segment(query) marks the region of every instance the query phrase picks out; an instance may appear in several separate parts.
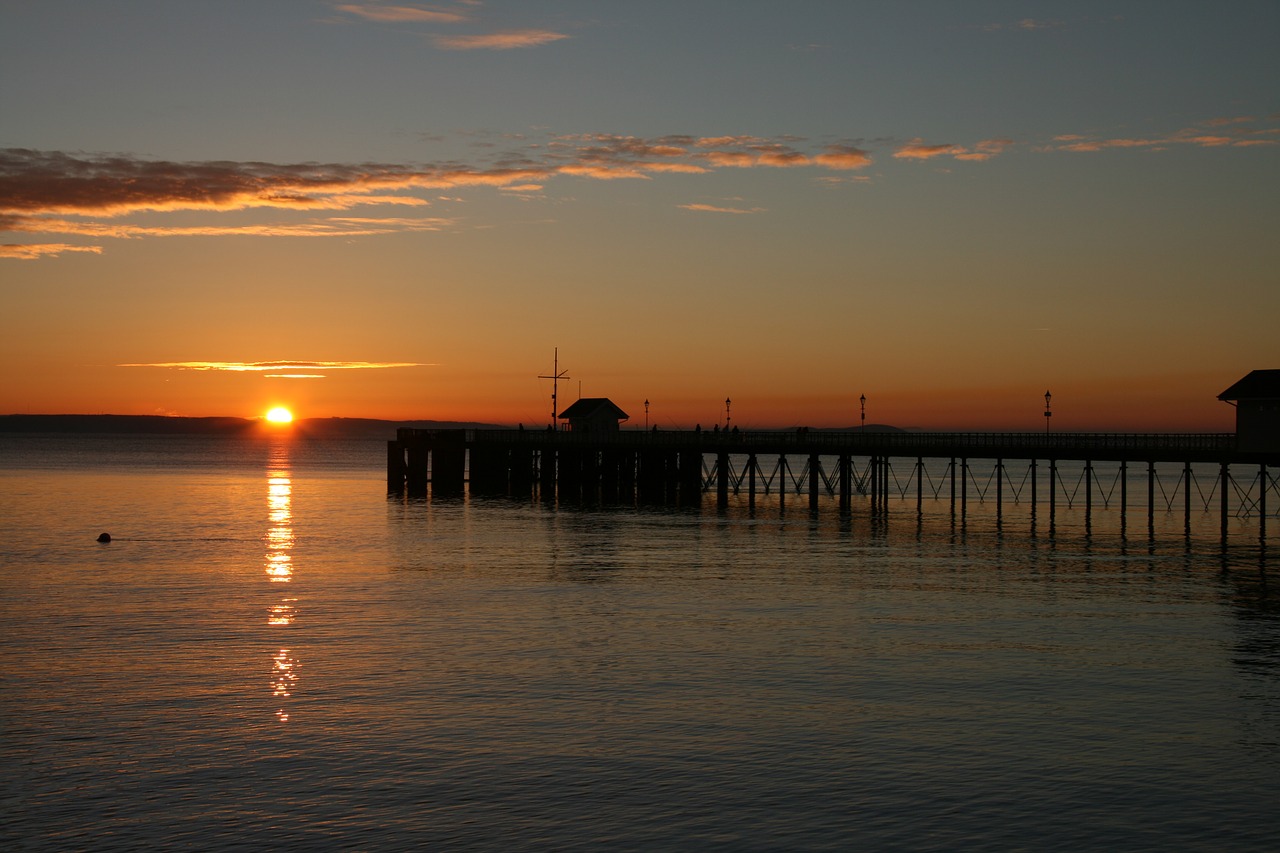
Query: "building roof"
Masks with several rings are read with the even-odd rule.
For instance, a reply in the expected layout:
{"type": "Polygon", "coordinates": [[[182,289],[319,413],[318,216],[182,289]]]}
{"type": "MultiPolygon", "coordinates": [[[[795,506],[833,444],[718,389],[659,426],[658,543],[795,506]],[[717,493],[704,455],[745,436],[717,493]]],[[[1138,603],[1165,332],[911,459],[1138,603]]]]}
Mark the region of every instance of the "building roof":
{"type": "Polygon", "coordinates": [[[1228,401],[1263,399],[1280,399],[1280,369],[1266,369],[1262,370],[1254,370],[1217,396],[1219,400],[1228,401]]]}
{"type": "Polygon", "coordinates": [[[610,417],[617,420],[626,420],[630,417],[615,404],[607,398],[581,398],[575,402],[559,414],[558,418],[582,418],[586,419],[610,417]]]}

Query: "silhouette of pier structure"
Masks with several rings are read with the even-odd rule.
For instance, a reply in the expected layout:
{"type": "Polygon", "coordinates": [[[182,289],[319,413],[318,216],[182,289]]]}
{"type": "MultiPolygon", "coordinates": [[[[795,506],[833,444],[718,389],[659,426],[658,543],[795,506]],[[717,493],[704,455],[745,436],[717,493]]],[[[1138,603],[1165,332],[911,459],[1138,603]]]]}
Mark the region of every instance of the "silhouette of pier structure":
{"type": "Polygon", "coordinates": [[[880,518],[903,510],[923,514],[926,499],[936,503],[947,491],[953,516],[964,516],[971,498],[992,501],[998,520],[1009,502],[1029,503],[1031,513],[1045,512],[1051,531],[1060,505],[1083,506],[1087,526],[1097,503],[1118,508],[1122,528],[1128,523],[1131,489],[1145,478],[1147,527],[1153,532],[1158,509],[1173,510],[1166,485],[1176,475],[1173,493],[1181,496],[1187,535],[1191,533],[1193,510],[1216,500],[1222,541],[1226,546],[1230,519],[1243,515],[1258,518],[1259,540],[1265,549],[1268,516],[1280,509],[1280,450],[1241,450],[1235,434],[920,433],[851,431],[649,431],[425,430],[401,429],[388,446],[388,490],[412,496],[515,496],[559,501],[698,506],[712,493],[718,507],[728,506],[730,495],[744,495],[752,506],[759,496],[806,500],[812,512],[833,498],[841,514],[863,511],[880,518]]]}

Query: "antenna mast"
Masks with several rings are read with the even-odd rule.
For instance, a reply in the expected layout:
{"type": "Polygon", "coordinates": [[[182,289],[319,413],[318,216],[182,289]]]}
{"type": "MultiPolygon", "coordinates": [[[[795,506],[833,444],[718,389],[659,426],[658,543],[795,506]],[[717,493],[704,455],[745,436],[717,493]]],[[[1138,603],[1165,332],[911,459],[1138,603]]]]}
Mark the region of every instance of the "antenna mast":
{"type": "Polygon", "coordinates": [[[557,419],[558,411],[557,397],[558,393],[558,381],[562,378],[572,378],[567,375],[567,371],[563,372],[558,369],[558,346],[554,350],[553,374],[549,375],[539,375],[538,378],[543,379],[553,379],[553,384],[551,422],[554,430],[558,431],[559,428],[557,419]]]}

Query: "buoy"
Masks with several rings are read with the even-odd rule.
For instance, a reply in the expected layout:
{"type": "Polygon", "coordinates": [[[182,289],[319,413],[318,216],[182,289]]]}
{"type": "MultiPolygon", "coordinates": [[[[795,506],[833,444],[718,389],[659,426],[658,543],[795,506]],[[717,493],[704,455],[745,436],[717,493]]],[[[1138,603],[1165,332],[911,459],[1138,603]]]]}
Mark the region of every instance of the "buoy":
{"type": "Polygon", "coordinates": [[[97,541],[101,543],[108,543],[111,541],[111,537],[109,533],[103,532],[97,537],[97,541]]]}

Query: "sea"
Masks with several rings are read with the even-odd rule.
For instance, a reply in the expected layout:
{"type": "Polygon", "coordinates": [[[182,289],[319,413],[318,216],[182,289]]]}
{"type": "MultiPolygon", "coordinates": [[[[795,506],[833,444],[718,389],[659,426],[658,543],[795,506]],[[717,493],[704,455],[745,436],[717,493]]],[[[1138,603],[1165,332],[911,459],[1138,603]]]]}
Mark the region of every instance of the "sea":
{"type": "Polygon", "coordinates": [[[771,494],[677,507],[387,494],[384,441],[286,436],[0,435],[0,848],[7,851],[280,850],[1275,851],[1280,843],[1280,578],[1270,577],[1256,513],[1232,512],[1228,547],[1221,547],[1216,499],[1197,494],[1190,523],[1181,498],[1162,499],[1148,530],[1145,479],[1130,488],[1126,518],[1113,499],[1058,501],[1053,531],[1011,484],[998,511],[990,490],[968,492],[958,519],[940,472],[931,472],[920,514],[914,496],[893,491],[885,514],[873,514],[863,496],[844,514],[834,498],[771,494]]]}

